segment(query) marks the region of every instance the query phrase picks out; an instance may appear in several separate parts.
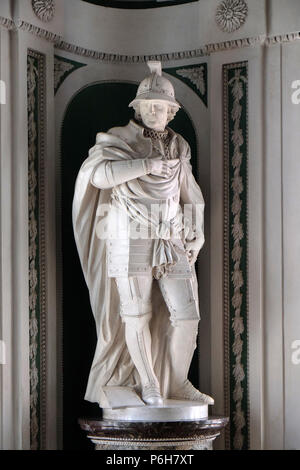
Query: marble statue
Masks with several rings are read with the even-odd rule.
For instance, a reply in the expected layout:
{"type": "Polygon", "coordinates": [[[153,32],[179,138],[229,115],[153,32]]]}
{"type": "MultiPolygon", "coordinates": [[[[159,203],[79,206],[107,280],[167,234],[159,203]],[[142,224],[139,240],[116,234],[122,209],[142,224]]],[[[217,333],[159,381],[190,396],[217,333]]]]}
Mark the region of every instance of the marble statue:
{"type": "Polygon", "coordinates": [[[150,74],[139,85],[136,97],[129,105],[135,109],[135,116],[126,126],[112,128],[107,133],[98,132],[95,145],[91,149],[78,174],[73,203],[73,221],[75,238],[83,270],[90,295],[90,300],[96,323],[98,341],[89,377],[85,399],[97,403],[104,408],[111,406],[110,396],[121,405],[131,405],[133,395],[144,405],[151,407],[163,407],[166,400],[187,400],[211,405],[215,400],[195,388],[187,378],[197,339],[199,318],[198,287],[194,264],[204,241],[203,225],[204,203],[201,191],[192,173],[190,147],[184,138],[167,126],[180,107],[174,96],[174,89],[170,81],[162,75],[160,62],[149,61],[150,74]]]}

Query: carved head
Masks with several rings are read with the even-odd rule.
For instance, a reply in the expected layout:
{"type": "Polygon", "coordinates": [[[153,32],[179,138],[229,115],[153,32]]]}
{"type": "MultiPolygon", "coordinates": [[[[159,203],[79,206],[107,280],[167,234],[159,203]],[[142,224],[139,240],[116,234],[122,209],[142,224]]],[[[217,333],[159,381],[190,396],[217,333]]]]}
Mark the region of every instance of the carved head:
{"type": "Polygon", "coordinates": [[[148,61],[147,64],[151,72],[152,73],[141,82],[138,88],[136,97],[129,105],[129,107],[133,107],[136,113],[135,118],[142,120],[147,127],[157,130],[164,130],[166,124],[172,120],[180,107],[179,103],[175,99],[174,88],[171,82],[162,75],[161,62],[157,61],[148,61]]]}
{"type": "Polygon", "coordinates": [[[135,116],[136,119],[142,121],[145,126],[152,129],[159,131],[163,131],[168,123],[174,118],[176,114],[179,109],[179,106],[172,105],[165,101],[155,100],[142,100],[134,104],[135,116]]]}

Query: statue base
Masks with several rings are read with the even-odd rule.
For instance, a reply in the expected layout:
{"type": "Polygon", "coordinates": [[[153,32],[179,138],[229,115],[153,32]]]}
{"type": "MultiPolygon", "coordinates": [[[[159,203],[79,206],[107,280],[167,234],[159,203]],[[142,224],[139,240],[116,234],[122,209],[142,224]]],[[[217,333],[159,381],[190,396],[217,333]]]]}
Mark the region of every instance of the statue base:
{"type": "Polygon", "coordinates": [[[103,408],[103,419],[136,422],[142,421],[145,422],[168,422],[196,420],[202,419],[208,417],[208,405],[199,402],[183,400],[164,400],[164,404],[161,406],[151,406],[143,404],[139,406],[128,406],[109,408],[103,408]]]}
{"type": "Polygon", "coordinates": [[[80,428],[87,432],[87,436],[95,445],[95,450],[167,450],[171,451],[178,450],[213,450],[213,442],[220,434],[222,429],[227,425],[229,418],[217,416],[211,416],[199,420],[164,422],[133,422],[104,419],[100,420],[87,419],[83,418],[79,420],[80,428]]]}

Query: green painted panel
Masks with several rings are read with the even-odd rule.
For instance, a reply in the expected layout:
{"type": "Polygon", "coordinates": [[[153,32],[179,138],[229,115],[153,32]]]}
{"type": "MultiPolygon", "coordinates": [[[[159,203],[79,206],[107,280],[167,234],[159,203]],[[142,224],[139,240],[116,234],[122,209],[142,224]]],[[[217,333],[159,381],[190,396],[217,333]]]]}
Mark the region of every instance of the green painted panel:
{"type": "Polygon", "coordinates": [[[200,98],[206,107],[208,106],[208,80],[207,63],[203,63],[199,64],[195,64],[186,66],[175,67],[171,68],[164,68],[163,71],[179,79],[193,90],[200,98]]]}
{"type": "Polygon", "coordinates": [[[230,416],[230,427],[226,430],[227,436],[227,446],[235,450],[246,450],[249,446],[249,402],[248,379],[248,217],[248,73],[247,62],[229,64],[223,65],[224,91],[224,254],[224,281],[225,351],[225,393],[226,411],[230,416]]]}

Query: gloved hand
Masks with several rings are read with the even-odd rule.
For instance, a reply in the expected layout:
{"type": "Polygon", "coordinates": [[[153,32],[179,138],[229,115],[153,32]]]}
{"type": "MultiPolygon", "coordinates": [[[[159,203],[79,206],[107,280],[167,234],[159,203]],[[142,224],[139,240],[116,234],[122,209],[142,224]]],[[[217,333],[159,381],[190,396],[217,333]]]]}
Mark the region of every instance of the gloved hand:
{"type": "Polygon", "coordinates": [[[190,265],[192,265],[196,262],[199,252],[202,247],[204,243],[204,238],[202,235],[191,240],[186,240],[185,245],[185,249],[187,253],[190,265]]]}
{"type": "Polygon", "coordinates": [[[167,178],[171,176],[172,175],[174,171],[168,164],[168,163],[160,158],[152,158],[154,159],[149,159],[147,160],[148,172],[153,175],[160,176],[167,178]]]}

